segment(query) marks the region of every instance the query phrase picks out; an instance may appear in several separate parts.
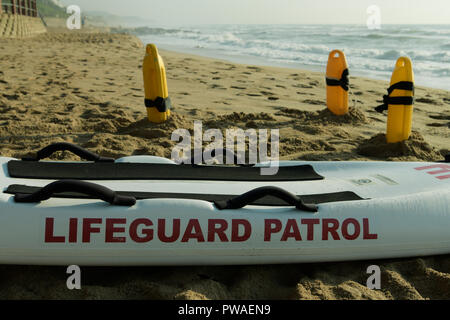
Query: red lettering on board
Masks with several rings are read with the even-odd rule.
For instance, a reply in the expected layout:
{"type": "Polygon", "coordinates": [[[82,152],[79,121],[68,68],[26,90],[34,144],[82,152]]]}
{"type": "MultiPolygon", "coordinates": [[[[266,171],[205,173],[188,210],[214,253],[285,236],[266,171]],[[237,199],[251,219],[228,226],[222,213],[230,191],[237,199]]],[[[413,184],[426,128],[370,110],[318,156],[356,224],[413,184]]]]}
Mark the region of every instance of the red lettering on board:
{"type": "Polygon", "coordinates": [[[208,220],[208,242],[214,242],[215,240],[215,235],[217,234],[221,242],[227,242],[229,241],[225,232],[226,231],[228,227],[228,223],[226,220],[220,219],[211,219],[213,220],[208,220]]]}
{"type": "Polygon", "coordinates": [[[421,171],[426,170],[439,169],[441,170],[427,172],[428,174],[436,176],[436,178],[441,180],[450,179],[450,165],[446,164],[434,164],[436,165],[426,166],[415,168],[415,170],[421,171]]]}
{"type": "Polygon", "coordinates": [[[71,218],[69,222],[69,243],[77,243],[78,237],[78,219],[76,218],[71,218]]]}
{"type": "Polygon", "coordinates": [[[314,225],[318,225],[320,224],[320,220],[318,219],[302,219],[301,222],[302,224],[307,225],[307,240],[309,241],[313,241],[314,239],[314,225]]]}
{"type": "Polygon", "coordinates": [[[144,236],[140,236],[138,233],[138,228],[141,226],[147,227],[151,227],[153,224],[151,220],[147,219],[137,219],[131,223],[129,233],[132,240],[137,243],[145,243],[149,242],[154,239],[153,238],[153,230],[150,228],[142,228],[141,232],[144,236]]]}
{"type": "Polygon", "coordinates": [[[369,218],[364,218],[363,221],[363,239],[366,240],[374,240],[378,239],[378,235],[376,234],[370,234],[369,218]]]}
{"type": "Polygon", "coordinates": [[[48,243],[64,243],[65,241],[65,237],[63,236],[54,236],[54,218],[46,218],[45,225],[45,242],[48,243]]]}
{"type": "Polygon", "coordinates": [[[286,224],[285,230],[281,239],[281,241],[286,241],[290,238],[294,238],[297,241],[302,241],[302,240],[299,228],[296,220],[294,219],[289,219],[286,224]]]}
{"type": "Polygon", "coordinates": [[[356,240],[360,235],[361,231],[359,222],[355,219],[346,219],[342,224],[342,233],[343,237],[347,240],[356,240]],[[353,235],[349,234],[348,228],[350,224],[352,224],[354,229],[353,235]]]}
{"type": "Polygon", "coordinates": [[[179,219],[173,219],[173,223],[172,230],[173,228],[172,235],[170,236],[166,236],[165,229],[166,224],[166,220],[164,219],[159,219],[158,222],[158,237],[161,242],[168,243],[172,243],[176,241],[177,241],[180,236],[180,230],[181,220],[179,219]]]}
{"type": "Polygon", "coordinates": [[[248,240],[251,237],[252,229],[250,222],[246,220],[237,219],[233,219],[232,222],[232,242],[244,242],[248,240]],[[239,226],[243,226],[244,230],[243,235],[239,235],[239,226]]]}
{"type": "MultiPolygon", "coordinates": [[[[127,218],[69,218],[65,223],[65,234],[55,235],[55,218],[45,218],[45,243],[78,243],[79,226],[81,225],[82,243],[91,243],[92,234],[102,234],[105,243],[125,243],[129,241],[137,243],[147,243],[156,238],[156,232],[159,240],[164,243],[187,242],[191,240],[214,242],[244,242],[250,239],[252,232],[252,225],[248,220],[242,219],[208,219],[207,224],[208,231],[203,232],[199,219],[191,219],[187,221],[186,227],[181,230],[181,219],[174,219],[166,231],[166,219],[158,219],[157,228],[149,218],[139,218],[132,221],[127,228],[127,218]]],[[[306,240],[314,241],[314,231],[322,232],[322,241],[346,239],[345,240],[377,240],[379,235],[370,231],[370,220],[366,218],[362,219],[348,218],[342,221],[330,218],[322,219],[288,219],[284,221],[277,219],[264,219],[264,242],[277,241],[285,242],[290,240],[303,241],[301,233],[306,232],[306,240]],[[276,240],[271,239],[274,234],[279,234],[276,240]]],[[[58,232],[62,232],[60,227],[58,232]]],[[[206,220],[204,226],[206,229],[206,220]]]]}
{"type": "Polygon", "coordinates": [[[91,241],[91,234],[94,233],[100,233],[100,228],[95,228],[91,226],[94,224],[100,224],[102,223],[102,219],[98,218],[87,218],[83,219],[83,229],[82,242],[85,243],[90,243],[91,241]]]}
{"type": "Polygon", "coordinates": [[[280,220],[276,219],[269,219],[265,220],[265,230],[264,241],[266,242],[270,242],[272,233],[279,233],[282,229],[282,224],[280,220]]]}
{"type": "Polygon", "coordinates": [[[116,233],[124,233],[125,231],[125,227],[116,227],[116,225],[121,224],[126,224],[126,219],[106,219],[106,223],[105,242],[108,243],[124,243],[126,242],[126,238],[122,236],[122,237],[115,236],[116,233]]]}
{"type": "Polygon", "coordinates": [[[339,227],[339,221],[336,219],[323,219],[322,224],[322,240],[327,240],[329,239],[328,234],[330,233],[333,238],[333,240],[341,240],[337,231],[339,227]]]}
{"type": "Polygon", "coordinates": [[[186,228],[186,230],[181,241],[182,242],[187,242],[191,239],[197,239],[197,242],[205,242],[205,241],[200,224],[198,219],[191,219],[188,224],[186,228]]]}

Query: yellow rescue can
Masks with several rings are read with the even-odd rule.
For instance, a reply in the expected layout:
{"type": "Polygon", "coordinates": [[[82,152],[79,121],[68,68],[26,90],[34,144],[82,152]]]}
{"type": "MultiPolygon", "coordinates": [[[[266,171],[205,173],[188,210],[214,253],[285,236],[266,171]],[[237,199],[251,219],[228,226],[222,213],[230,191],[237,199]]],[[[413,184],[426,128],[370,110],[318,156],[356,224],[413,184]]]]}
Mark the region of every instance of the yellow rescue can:
{"type": "Polygon", "coordinates": [[[166,71],[162,57],[159,55],[157,47],[153,44],[148,44],[146,48],[146,54],[143,63],[143,73],[145,93],[145,104],[147,111],[149,121],[155,123],[161,123],[167,121],[170,115],[171,102],[168,93],[167,81],[166,76],[166,71]]]}
{"type": "Polygon", "coordinates": [[[329,55],[326,73],[327,95],[327,106],[330,111],[336,115],[344,115],[348,113],[349,109],[349,97],[348,93],[349,89],[349,73],[347,61],[344,53],[339,50],[334,50],[329,55]]]}
{"type": "Polygon", "coordinates": [[[384,95],[383,104],[375,109],[379,112],[382,112],[388,110],[387,131],[386,135],[387,143],[395,143],[407,140],[410,137],[412,129],[412,122],[414,98],[414,74],[411,59],[407,57],[400,57],[397,61],[391,78],[390,87],[388,90],[388,95],[384,95]]]}

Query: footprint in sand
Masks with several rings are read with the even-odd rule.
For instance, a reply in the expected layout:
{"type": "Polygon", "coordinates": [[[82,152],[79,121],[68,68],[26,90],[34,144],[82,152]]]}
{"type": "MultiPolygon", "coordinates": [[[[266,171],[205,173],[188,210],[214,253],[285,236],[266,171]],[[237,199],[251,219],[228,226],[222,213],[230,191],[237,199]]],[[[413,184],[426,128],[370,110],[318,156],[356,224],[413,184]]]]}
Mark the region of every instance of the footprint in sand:
{"type": "Polygon", "coordinates": [[[3,97],[10,101],[17,100],[19,99],[19,95],[15,94],[12,95],[4,94],[3,93],[3,97]]]}
{"type": "Polygon", "coordinates": [[[426,98],[419,98],[415,100],[416,102],[428,104],[436,105],[440,104],[438,102],[432,99],[426,98]]]}
{"type": "Polygon", "coordinates": [[[325,105],[325,102],[324,102],[320,100],[316,100],[306,99],[308,100],[304,100],[303,102],[308,104],[315,105],[325,105]]]}
{"type": "Polygon", "coordinates": [[[429,127],[433,127],[437,128],[442,127],[446,127],[450,128],[450,122],[446,123],[430,123],[426,125],[429,127]]]}
{"type": "Polygon", "coordinates": [[[216,84],[213,84],[208,87],[211,89],[215,89],[226,90],[226,88],[220,85],[216,84]]]}
{"type": "Polygon", "coordinates": [[[232,86],[230,88],[239,90],[243,90],[248,89],[246,87],[232,86]]]}
{"type": "Polygon", "coordinates": [[[369,117],[369,119],[373,120],[373,121],[385,123],[385,120],[380,119],[375,117],[369,117]]]}
{"type": "Polygon", "coordinates": [[[257,72],[261,72],[262,70],[262,69],[258,67],[249,66],[246,68],[254,71],[257,72]]]}
{"type": "Polygon", "coordinates": [[[432,119],[437,120],[450,120],[450,115],[430,115],[429,117],[432,119]]]}
{"type": "Polygon", "coordinates": [[[300,84],[295,84],[291,86],[294,88],[308,89],[312,89],[314,87],[310,85],[300,84]]]}

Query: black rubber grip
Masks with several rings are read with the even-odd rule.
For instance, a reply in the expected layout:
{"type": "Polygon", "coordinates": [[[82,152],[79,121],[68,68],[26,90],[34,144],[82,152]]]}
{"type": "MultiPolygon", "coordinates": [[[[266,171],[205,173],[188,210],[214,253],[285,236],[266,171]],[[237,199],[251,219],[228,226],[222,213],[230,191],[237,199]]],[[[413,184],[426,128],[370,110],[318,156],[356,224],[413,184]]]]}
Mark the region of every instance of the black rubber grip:
{"type": "Polygon", "coordinates": [[[136,204],[136,198],[129,196],[119,195],[114,191],[106,187],[97,184],[76,180],[62,180],[51,183],[33,194],[16,194],[14,200],[19,203],[38,203],[50,199],[55,193],[74,192],[84,194],[94,198],[102,200],[116,206],[132,206],[136,204]]]}
{"type": "Polygon", "coordinates": [[[73,153],[83,159],[88,161],[101,162],[114,162],[115,160],[111,158],[102,157],[92,152],[70,143],[56,143],[48,146],[37,152],[34,157],[26,157],[21,160],[26,161],[39,161],[46,158],[50,157],[54,153],[60,151],[69,151],[73,153]]]}
{"type": "Polygon", "coordinates": [[[267,196],[271,196],[280,199],[284,201],[290,205],[295,206],[299,210],[311,212],[318,212],[318,206],[313,204],[305,204],[300,198],[293,194],[283,189],[276,187],[268,186],[270,187],[263,187],[252,190],[242,195],[236,197],[227,201],[218,201],[214,202],[216,206],[219,210],[231,210],[240,209],[262,198],[267,196]]]}

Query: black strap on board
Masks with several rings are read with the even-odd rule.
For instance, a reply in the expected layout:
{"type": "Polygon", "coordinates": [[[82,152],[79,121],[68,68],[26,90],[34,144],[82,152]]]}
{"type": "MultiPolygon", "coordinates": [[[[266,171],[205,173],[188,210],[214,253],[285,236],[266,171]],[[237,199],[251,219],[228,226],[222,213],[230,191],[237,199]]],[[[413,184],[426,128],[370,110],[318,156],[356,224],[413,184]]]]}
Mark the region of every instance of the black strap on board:
{"type": "Polygon", "coordinates": [[[263,187],[252,190],[246,193],[226,201],[216,201],[214,202],[216,206],[219,210],[233,210],[240,209],[252,203],[261,198],[268,196],[274,197],[284,201],[291,206],[293,206],[302,211],[313,212],[318,212],[318,207],[314,204],[305,204],[302,199],[295,195],[283,189],[276,187],[272,187],[263,187]]]}
{"type": "Polygon", "coordinates": [[[325,178],[318,174],[311,165],[285,166],[280,166],[277,173],[273,175],[261,175],[261,167],[221,166],[195,166],[187,164],[176,165],[172,164],[134,163],[110,163],[88,162],[50,162],[24,161],[12,160],[7,163],[8,173],[9,177],[21,179],[68,180],[66,179],[77,180],[158,180],[223,181],[258,181],[262,182],[285,181],[309,181],[322,180],[325,178]]]}
{"type": "Polygon", "coordinates": [[[136,204],[136,199],[131,196],[121,195],[110,189],[101,185],[77,180],[64,180],[51,183],[31,194],[16,193],[14,199],[16,203],[38,203],[52,198],[55,193],[74,192],[84,194],[96,199],[100,199],[113,205],[118,206],[132,206],[136,204]]]}
{"type": "MultiPolygon", "coordinates": [[[[239,195],[221,194],[207,194],[185,193],[161,192],[124,191],[115,191],[116,195],[126,196],[131,197],[137,200],[160,199],[176,199],[199,200],[214,203],[222,202],[226,205],[227,201],[236,197],[239,195]]],[[[338,202],[357,201],[367,200],[350,191],[316,194],[311,194],[297,195],[304,203],[313,204],[334,203],[338,202]]],[[[15,194],[31,195],[40,191],[42,187],[31,186],[14,184],[9,186],[4,192],[6,194],[17,195],[15,194]]],[[[95,195],[90,195],[86,193],[77,192],[72,189],[71,191],[59,192],[62,190],[55,190],[51,197],[65,199],[96,199],[95,195]]],[[[290,206],[287,202],[282,199],[268,195],[252,202],[251,205],[260,206],[290,206]]]]}
{"type": "Polygon", "coordinates": [[[44,148],[37,152],[34,156],[29,157],[25,157],[21,160],[26,161],[39,161],[45,159],[49,157],[56,152],[61,151],[69,151],[78,156],[82,159],[87,161],[100,162],[114,162],[115,160],[111,158],[102,157],[90,151],[73,144],[63,142],[65,143],[55,143],[48,146],[44,148]]]}

